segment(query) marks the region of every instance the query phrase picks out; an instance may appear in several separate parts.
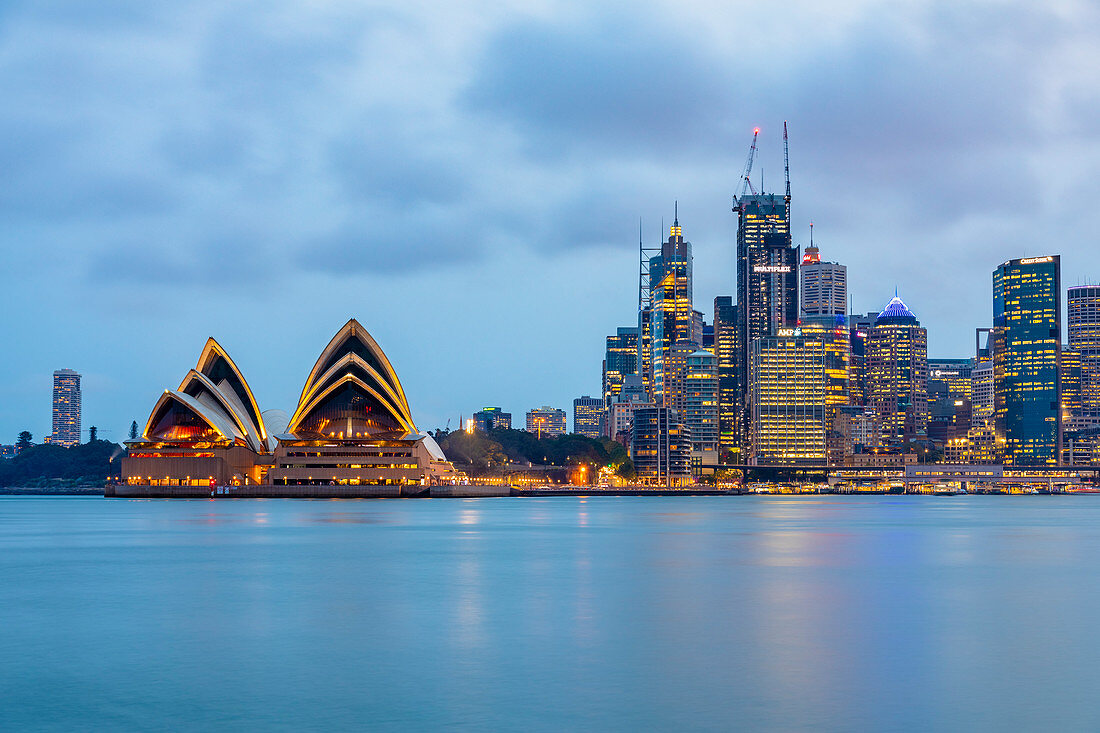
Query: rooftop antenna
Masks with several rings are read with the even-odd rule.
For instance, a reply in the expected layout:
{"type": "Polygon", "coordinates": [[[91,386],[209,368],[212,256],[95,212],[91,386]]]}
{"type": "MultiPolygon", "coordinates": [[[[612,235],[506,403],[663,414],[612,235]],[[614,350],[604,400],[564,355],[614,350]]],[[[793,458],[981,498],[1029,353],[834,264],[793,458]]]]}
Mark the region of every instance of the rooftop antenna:
{"type": "MultiPolygon", "coordinates": [[[[810,226],[810,247],[814,247],[813,240],[813,230],[814,224],[811,219],[809,226],[810,226]]],[[[789,201],[789,184],[788,187],[788,195],[787,197],[789,201]]]]}
{"type": "Polygon", "coordinates": [[[788,222],[790,217],[790,207],[791,195],[789,171],[789,152],[788,143],[787,122],[785,119],[784,124],[783,140],[784,152],[785,191],[785,200],[787,207],[787,216],[788,222]]]}

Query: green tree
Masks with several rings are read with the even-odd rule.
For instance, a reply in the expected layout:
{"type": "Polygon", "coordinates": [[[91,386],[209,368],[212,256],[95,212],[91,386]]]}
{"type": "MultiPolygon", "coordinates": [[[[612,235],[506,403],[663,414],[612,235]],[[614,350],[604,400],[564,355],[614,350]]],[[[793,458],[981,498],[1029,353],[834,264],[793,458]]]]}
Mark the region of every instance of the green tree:
{"type": "Polygon", "coordinates": [[[138,436],[138,426],[135,419],[130,426],[129,436],[131,440],[136,440],[138,436]]]}
{"type": "Polygon", "coordinates": [[[21,453],[34,445],[33,440],[33,436],[31,432],[24,430],[18,434],[18,437],[16,445],[16,449],[17,453],[21,453]]]}

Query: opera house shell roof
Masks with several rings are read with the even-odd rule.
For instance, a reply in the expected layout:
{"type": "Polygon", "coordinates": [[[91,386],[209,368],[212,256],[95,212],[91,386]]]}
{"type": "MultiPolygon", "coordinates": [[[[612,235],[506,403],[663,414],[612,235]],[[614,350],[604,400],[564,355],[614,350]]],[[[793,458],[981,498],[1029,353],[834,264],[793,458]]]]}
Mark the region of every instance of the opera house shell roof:
{"type": "Polygon", "coordinates": [[[270,449],[263,419],[251,390],[240,371],[222,347],[211,337],[207,342],[194,369],[190,370],[176,390],[165,390],[151,412],[142,435],[142,441],[160,443],[231,445],[246,447],[260,454],[267,453],[270,449]]]}
{"type": "Polygon", "coordinates": [[[433,438],[416,430],[403,387],[391,363],[372,336],[353,318],[336,333],[317,359],[304,384],[295,410],[288,420],[282,411],[267,411],[280,435],[269,435],[265,421],[246,379],[222,347],[212,338],[207,341],[195,368],[189,371],[176,390],[166,390],[153,407],[140,438],[128,441],[129,453],[124,459],[127,483],[175,487],[227,482],[259,485],[374,486],[407,487],[453,475],[453,470],[433,438]]]}

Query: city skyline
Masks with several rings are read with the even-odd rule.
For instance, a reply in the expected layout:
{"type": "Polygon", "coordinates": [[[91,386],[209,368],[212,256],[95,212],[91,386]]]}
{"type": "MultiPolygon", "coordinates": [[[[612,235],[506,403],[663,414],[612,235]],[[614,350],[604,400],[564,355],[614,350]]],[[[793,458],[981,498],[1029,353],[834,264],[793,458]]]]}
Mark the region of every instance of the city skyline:
{"type": "Polygon", "coordinates": [[[349,9],[274,13],[266,21],[210,7],[185,24],[170,10],[149,9],[125,17],[101,7],[66,16],[33,7],[5,10],[11,32],[3,41],[6,137],[0,155],[8,164],[0,200],[11,255],[5,285],[6,338],[21,347],[0,369],[0,443],[27,429],[40,441],[49,431],[50,374],[67,365],[84,375],[84,425],[99,425],[101,437],[119,442],[189,353],[183,346],[213,336],[229,348],[275,409],[291,410],[304,367],[323,344],[314,322],[337,326],[352,315],[369,322],[417,397],[409,408],[426,428],[492,403],[518,414],[542,403],[566,408],[577,395],[600,393],[598,366],[607,333],[634,320],[637,216],[649,245],[661,240],[678,198],[680,221],[695,250],[695,307],[707,313],[714,297],[733,293],[735,219],[728,206],[754,125],[762,127],[759,160],[768,192],[781,190],[781,121],[790,120],[794,243],[806,246],[811,218],[823,259],[847,264],[854,313],[880,309],[897,286],[929,332],[929,358],[970,357],[973,328],[991,326],[989,273],[1003,260],[1037,255],[1062,254],[1064,288],[1092,278],[1090,207],[1098,185],[1070,151],[1092,149],[1082,124],[1098,85],[1087,78],[1097,11],[1087,7],[1038,10],[1019,4],[991,16],[976,9],[892,10],[852,5],[843,13],[805,8],[782,27],[759,8],[726,14],[680,5],[630,13],[560,7],[542,14],[497,7],[476,24],[463,14],[430,16],[396,8],[381,20],[349,9]],[[728,50],[717,37],[749,21],[762,30],[745,38],[750,47],[771,34],[787,41],[757,54],[728,50]],[[892,48],[859,39],[832,57],[847,78],[818,70],[833,44],[864,37],[868,23],[896,36],[892,48]],[[647,61],[652,38],[697,39],[690,52],[647,61]],[[639,128],[622,111],[674,105],[675,119],[639,128]],[[420,39],[410,47],[458,73],[429,71],[397,50],[405,33],[420,39]],[[1043,64],[1022,75],[1015,63],[1030,48],[1048,52],[1060,84],[1043,64]],[[357,54],[366,39],[391,38],[393,56],[357,54]],[[1010,89],[1006,80],[1041,94],[1043,114],[1010,89]],[[427,345],[409,325],[428,322],[445,337],[427,345]],[[251,322],[280,318],[278,344],[251,322]],[[554,308],[530,293],[563,290],[566,302],[554,308]],[[332,124],[322,126],[304,113],[320,106],[331,110],[332,124]],[[295,47],[280,33],[305,28],[305,40],[295,47]],[[730,84],[730,57],[749,70],[730,84]],[[355,305],[364,289],[378,294],[370,308],[355,305]],[[816,46],[793,52],[817,28],[816,46]],[[940,38],[935,48],[921,42],[922,31],[940,38]],[[157,55],[157,48],[173,48],[172,64],[157,55]],[[446,28],[454,43],[431,44],[446,28]]]}

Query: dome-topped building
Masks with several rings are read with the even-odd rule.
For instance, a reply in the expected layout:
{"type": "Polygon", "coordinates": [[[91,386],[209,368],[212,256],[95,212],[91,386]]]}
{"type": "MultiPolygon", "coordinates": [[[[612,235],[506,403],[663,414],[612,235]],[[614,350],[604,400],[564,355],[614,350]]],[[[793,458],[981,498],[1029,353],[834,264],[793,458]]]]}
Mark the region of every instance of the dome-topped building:
{"type": "Polygon", "coordinates": [[[919,325],[917,318],[904,302],[895,293],[895,296],[880,313],[876,322],[876,326],[880,323],[913,324],[919,325]]]}
{"type": "Polygon", "coordinates": [[[887,446],[900,448],[911,442],[926,439],[928,418],[927,385],[927,333],[909,307],[896,294],[881,312],[869,334],[866,349],[866,367],[865,380],[868,404],[874,407],[881,421],[882,439],[887,446]]]}

